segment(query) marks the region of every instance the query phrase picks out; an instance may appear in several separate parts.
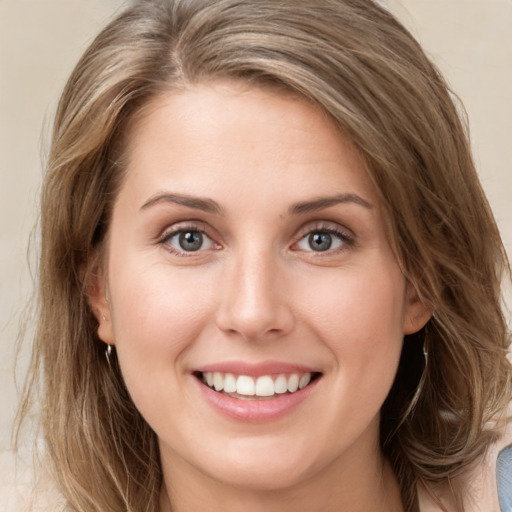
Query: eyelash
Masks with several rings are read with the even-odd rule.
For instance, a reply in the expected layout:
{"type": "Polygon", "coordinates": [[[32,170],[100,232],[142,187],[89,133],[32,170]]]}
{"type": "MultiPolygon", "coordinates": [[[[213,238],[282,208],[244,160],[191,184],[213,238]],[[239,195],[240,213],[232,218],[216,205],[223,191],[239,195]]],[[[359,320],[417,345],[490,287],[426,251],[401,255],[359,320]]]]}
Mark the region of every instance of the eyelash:
{"type": "MultiPolygon", "coordinates": [[[[338,238],[342,246],[333,249],[329,248],[324,251],[306,250],[302,250],[303,252],[309,252],[318,257],[326,256],[341,252],[355,246],[355,237],[346,230],[336,227],[331,224],[321,223],[312,226],[310,225],[302,229],[294,240],[290,247],[294,250],[301,251],[300,249],[294,249],[298,244],[314,234],[324,234],[331,235],[338,238]]],[[[175,236],[189,232],[198,233],[205,237],[215,246],[215,250],[221,249],[221,245],[215,242],[214,238],[208,235],[206,226],[203,222],[196,224],[185,224],[174,226],[170,229],[165,231],[162,235],[158,237],[157,242],[162,245],[171,253],[183,257],[190,257],[205,251],[200,249],[192,251],[179,250],[171,245],[171,241],[175,236]]]]}
{"type": "Polygon", "coordinates": [[[322,223],[322,222],[313,226],[309,225],[307,227],[300,231],[297,237],[291,247],[297,246],[301,242],[305,240],[310,236],[314,234],[328,234],[337,237],[341,243],[341,247],[332,249],[330,248],[324,251],[314,251],[313,249],[303,252],[310,252],[316,257],[325,257],[342,252],[355,246],[355,237],[349,231],[338,226],[334,226],[330,223],[322,223]]]}
{"type": "Polygon", "coordinates": [[[211,241],[212,244],[215,245],[217,249],[221,247],[219,244],[215,242],[213,238],[207,234],[207,229],[203,223],[196,224],[181,224],[174,226],[170,229],[165,231],[162,235],[158,237],[157,242],[166,248],[166,250],[175,255],[182,257],[190,257],[202,252],[204,252],[200,249],[192,251],[179,250],[171,245],[171,241],[175,236],[189,232],[195,233],[199,233],[204,237],[211,241]]]}

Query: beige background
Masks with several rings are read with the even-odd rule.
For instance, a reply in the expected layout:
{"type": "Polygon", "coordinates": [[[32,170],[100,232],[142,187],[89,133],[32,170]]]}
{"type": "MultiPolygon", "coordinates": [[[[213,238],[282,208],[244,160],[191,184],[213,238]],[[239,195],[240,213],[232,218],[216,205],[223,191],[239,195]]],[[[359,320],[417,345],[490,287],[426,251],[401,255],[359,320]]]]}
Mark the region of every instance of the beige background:
{"type": "MultiPolygon", "coordinates": [[[[119,0],[0,0],[0,397],[0,466],[8,467],[9,432],[17,398],[13,374],[14,348],[19,314],[33,287],[27,264],[27,248],[29,233],[35,221],[46,137],[58,95],[71,68],[92,37],[123,3],[119,0]]],[[[386,0],[388,4],[419,39],[446,76],[452,87],[465,103],[469,116],[475,155],[481,178],[497,218],[508,253],[512,253],[512,0],[386,0]]],[[[21,354],[20,371],[25,367],[29,352],[25,346],[21,354]]],[[[512,292],[508,289],[507,300],[512,305],[512,292]]]]}

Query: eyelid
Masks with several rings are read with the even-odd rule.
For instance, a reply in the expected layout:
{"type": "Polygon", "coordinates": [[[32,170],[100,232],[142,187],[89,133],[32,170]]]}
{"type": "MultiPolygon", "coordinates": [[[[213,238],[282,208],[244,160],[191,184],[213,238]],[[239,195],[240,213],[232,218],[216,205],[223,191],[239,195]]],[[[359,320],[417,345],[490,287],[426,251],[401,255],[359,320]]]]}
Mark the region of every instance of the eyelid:
{"type": "Polygon", "coordinates": [[[158,234],[154,239],[158,242],[164,241],[174,234],[180,231],[190,230],[199,231],[208,235],[208,227],[203,221],[190,219],[192,220],[181,221],[174,223],[170,225],[166,225],[158,234]]]}
{"type": "Polygon", "coordinates": [[[197,220],[188,220],[173,224],[162,230],[156,238],[157,243],[165,247],[166,250],[172,254],[185,257],[197,256],[207,250],[189,251],[181,251],[167,243],[171,239],[180,232],[193,231],[199,232],[210,240],[215,247],[214,249],[218,249],[222,246],[215,240],[215,236],[211,234],[211,230],[205,222],[197,220]]]}
{"type": "Polygon", "coordinates": [[[335,222],[329,221],[314,221],[302,227],[297,233],[292,242],[291,247],[295,246],[307,236],[315,232],[324,232],[336,235],[343,241],[343,245],[341,249],[328,250],[324,252],[318,251],[319,252],[311,251],[303,251],[313,253],[317,256],[326,256],[353,247],[356,242],[356,236],[351,230],[335,222]]]}

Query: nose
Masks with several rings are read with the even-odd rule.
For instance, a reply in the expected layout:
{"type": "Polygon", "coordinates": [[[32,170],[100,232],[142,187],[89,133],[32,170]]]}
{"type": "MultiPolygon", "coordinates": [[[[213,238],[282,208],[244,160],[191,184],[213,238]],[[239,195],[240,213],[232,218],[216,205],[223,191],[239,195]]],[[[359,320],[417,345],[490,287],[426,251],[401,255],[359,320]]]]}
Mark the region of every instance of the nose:
{"type": "Polygon", "coordinates": [[[223,274],[223,281],[221,285],[221,303],[218,309],[216,320],[219,329],[232,335],[235,334],[248,341],[260,341],[279,338],[292,330],[294,323],[294,319],[285,288],[285,279],[277,261],[269,254],[246,254],[236,258],[228,265],[223,274]]]}

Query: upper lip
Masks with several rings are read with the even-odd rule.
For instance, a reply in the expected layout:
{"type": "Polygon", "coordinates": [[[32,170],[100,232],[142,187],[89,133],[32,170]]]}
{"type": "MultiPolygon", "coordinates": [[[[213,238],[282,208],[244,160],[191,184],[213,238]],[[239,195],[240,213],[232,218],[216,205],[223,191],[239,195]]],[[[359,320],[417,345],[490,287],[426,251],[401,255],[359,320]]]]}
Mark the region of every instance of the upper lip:
{"type": "Polygon", "coordinates": [[[275,361],[269,361],[256,363],[252,363],[243,361],[226,361],[206,365],[198,367],[193,371],[203,373],[210,372],[229,373],[237,375],[243,375],[255,377],[263,375],[291,374],[296,373],[300,374],[305,373],[318,373],[317,369],[303,365],[285,362],[275,361]]]}

